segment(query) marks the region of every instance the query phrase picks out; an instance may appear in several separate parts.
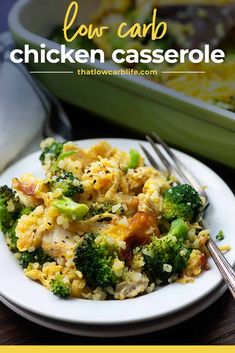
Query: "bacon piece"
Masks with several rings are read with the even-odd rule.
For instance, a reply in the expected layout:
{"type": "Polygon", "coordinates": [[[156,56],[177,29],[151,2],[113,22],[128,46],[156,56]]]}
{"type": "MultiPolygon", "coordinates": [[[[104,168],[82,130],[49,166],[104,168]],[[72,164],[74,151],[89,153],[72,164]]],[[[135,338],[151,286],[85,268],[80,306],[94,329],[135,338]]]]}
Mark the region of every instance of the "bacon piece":
{"type": "Polygon", "coordinates": [[[36,185],[30,183],[22,182],[18,179],[16,177],[13,181],[13,187],[17,190],[22,192],[26,195],[30,196],[34,196],[36,187],[36,185]]]}
{"type": "Polygon", "coordinates": [[[151,237],[154,233],[158,238],[160,235],[159,229],[157,225],[157,218],[155,213],[151,212],[137,212],[133,217],[131,221],[127,232],[127,236],[125,240],[126,244],[126,249],[122,253],[124,259],[128,262],[130,262],[133,256],[133,249],[139,246],[142,246],[149,243],[151,241],[151,237]]]}
{"type": "Polygon", "coordinates": [[[128,231],[127,233],[128,237],[135,236],[140,238],[142,237],[149,238],[153,233],[157,235],[158,236],[160,235],[159,230],[157,226],[157,218],[155,213],[151,212],[144,212],[138,211],[133,217],[129,225],[128,231]]]}
{"type": "Polygon", "coordinates": [[[208,268],[207,257],[205,254],[202,254],[200,258],[200,263],[202,268],[207,269],[208,268]]]}

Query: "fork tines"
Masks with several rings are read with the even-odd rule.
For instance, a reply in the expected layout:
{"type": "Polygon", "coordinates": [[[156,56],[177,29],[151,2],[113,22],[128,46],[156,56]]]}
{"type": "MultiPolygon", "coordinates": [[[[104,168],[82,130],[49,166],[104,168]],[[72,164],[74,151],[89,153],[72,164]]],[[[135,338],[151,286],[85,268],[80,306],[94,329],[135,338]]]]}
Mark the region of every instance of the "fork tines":
{"type": "MultiPolygon", "coordinates": [[[[208,199],[206,194],[204,190],[202,189],[200,184],[194,176],[169,147],[155,132],[154,133],[146,135],[146,138],[152,147],[157,156],[160,160],[166,170],[168,175],[175,174],[181,183],[191,184],[206,200],[208,199]]],[[[146,156],[152,165],[155,166],[151,161],[156,161],[147,150],[142,148],[146,156]]]]}

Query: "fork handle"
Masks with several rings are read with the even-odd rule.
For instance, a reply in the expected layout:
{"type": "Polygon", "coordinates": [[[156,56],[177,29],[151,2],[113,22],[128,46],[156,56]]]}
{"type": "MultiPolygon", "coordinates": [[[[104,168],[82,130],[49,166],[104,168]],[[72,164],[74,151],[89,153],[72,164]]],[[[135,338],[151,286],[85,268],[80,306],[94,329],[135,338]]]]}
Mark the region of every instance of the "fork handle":
{"type": "Polygon", "coordinates": [[[212,258],[217,266],[229,289],[235,300],[235,272],[234,270],[222,253],[219,249],[216,244],[212,238],[210,238],[207,243],[207,247],[210,253],[212,258]]]}

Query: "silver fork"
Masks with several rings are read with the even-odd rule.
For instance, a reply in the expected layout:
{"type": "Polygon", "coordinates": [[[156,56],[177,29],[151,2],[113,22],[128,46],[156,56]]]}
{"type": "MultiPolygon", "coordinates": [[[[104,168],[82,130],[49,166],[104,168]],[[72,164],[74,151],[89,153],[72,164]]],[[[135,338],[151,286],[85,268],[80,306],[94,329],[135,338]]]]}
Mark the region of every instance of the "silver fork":
{"type": "MultiPolygon", "coordinates": [[[[163,169],[148,151],[141,143],[140,146],[146,157],[152,166],[165,172],[168,176],[172,175],[176,175],[178,179],[181,183],[189,184],[193,186],[204,200],[204,204],[203,213],[209,205],[209,200],[207,194],[198,181],[195,177],[182,162],[173,152],[165,142],[155,133],[150,135],[146,135],[146,138],[152,147],[157,156],[163,165],[163,169]]],[[[210,237],[206,244],[211,256],[220,272],[231,293],[235,300],[235,271],[224,256],[217,246],[214,240],[210,237]]]]}

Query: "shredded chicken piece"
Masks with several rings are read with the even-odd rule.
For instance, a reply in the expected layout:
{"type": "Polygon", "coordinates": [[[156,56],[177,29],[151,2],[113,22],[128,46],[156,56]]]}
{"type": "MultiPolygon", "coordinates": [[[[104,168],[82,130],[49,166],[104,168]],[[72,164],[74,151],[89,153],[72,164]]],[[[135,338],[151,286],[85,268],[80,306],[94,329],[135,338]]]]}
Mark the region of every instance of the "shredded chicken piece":
{"type": "Polygon", "coordinates": [[[139,281],[125,281],[118,284],[117,283],[115,294],[115,299],[123,300],[127,298],[132,298],[136,296],[141,293],[145,292],[148,286],[149,282],[147,276],[143,275],[139,281]]]}
{"type": "Polygon", "coordinates": [[[74,234],[66,230],[61,227],[56,227],[56,228],[49,232],[44,235],[42,239],[42,247],[45,252],[54,258],[62,257],[67,258],[72,254],[74,249],[76,245],[76,243],[74,240],[74,234]]]}

